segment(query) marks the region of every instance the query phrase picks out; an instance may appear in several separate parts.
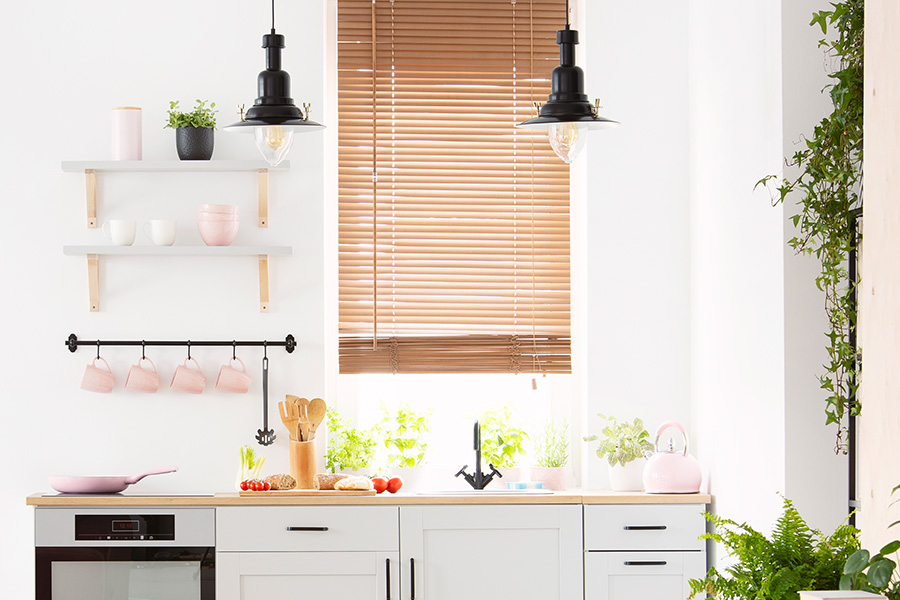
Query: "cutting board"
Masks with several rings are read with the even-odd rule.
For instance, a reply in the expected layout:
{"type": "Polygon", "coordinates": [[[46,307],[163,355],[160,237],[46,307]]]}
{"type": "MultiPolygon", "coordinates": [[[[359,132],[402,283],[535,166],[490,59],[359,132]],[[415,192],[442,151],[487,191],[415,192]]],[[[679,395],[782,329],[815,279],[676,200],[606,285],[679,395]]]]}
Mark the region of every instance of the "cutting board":
{"type": "Polygon", "coordinates": [[[319,497],[336,496],[342,495],[347,496],[376,496],[375,490],[327,490],[305,489],[294,489],[292,490],[247,491],[240,491],[239,496],[244,497],[275,496],[319,497]]]}

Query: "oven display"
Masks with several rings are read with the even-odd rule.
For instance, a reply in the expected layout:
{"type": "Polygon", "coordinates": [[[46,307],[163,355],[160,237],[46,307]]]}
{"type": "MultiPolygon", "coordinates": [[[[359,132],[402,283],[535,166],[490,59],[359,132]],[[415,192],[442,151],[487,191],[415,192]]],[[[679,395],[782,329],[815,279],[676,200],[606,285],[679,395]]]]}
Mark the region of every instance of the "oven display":
{"type": "Polygon", "coordinates": [[[174,522],[174,515],[169,514],[143,515],[101,515],[93,514],[83,515],[75,514],[75,539],[79,541],[131,541],[135,540],[156,541],[170,541],[175,539],[174,522]]]}
{"type": "Polygon", "coordinates": [[[123,532],[140,532],[140,521],[136,520],[112,520],[112,533],[123,532]]]}

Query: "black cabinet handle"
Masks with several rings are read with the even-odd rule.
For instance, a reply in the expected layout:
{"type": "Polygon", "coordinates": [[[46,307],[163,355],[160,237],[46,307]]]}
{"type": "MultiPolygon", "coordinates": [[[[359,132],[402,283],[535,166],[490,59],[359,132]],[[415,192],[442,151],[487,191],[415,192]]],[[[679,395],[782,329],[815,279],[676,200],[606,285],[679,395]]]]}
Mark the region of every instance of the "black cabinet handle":
{"type": "Polygon", "coordinates": [[[308,527],[296,526],[289,526],[285,529],[288,531],[320,531],[324,532],[329,530],[329,528],[324,526],[312,526],[308,527]]]}
{"type": "Polygon", "coordinates": [[[636,531],[663,530],[667,530],[667,526],[663,525],[626,525],[623,530],[636,531]]]}
{"type": "Polygon", "coordinates": [[[391,571],[390,560],[388,557],[386,560],[386,600],[391,600],[391,571]]]}
{"type": "Polygon", "coordinates": [[[664,566],[668,563],[665,561],[625,561],[624,564],[626,566],[664,566]]]}
{"type": "Polygon", "coordinates": [[[415,563],[414,558],[410,558],[410,583],[411,587],[410,594],[410,600],[415,600],[415,563]]]}

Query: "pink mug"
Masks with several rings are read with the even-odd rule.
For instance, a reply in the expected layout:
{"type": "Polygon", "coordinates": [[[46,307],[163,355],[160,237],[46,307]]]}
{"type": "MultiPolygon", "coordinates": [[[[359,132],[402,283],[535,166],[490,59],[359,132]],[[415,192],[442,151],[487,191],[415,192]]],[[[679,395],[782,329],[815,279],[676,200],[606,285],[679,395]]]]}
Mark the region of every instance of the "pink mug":
{"type": "Polygon", "coordinates": [[[105,359],[98,356],[90,364],[86,366],[81,385],[81,389],[102,393],[110,393],[114,387],[115,377],[105,359]],[[102,361],[105,369],[100,368],[96,366],[97,361],[102,361]]]}
{"type": "Polygon", "coordinates": [[[216,384],[216,388],[223,391],[238,393],[244,393],[248,392],[250,383],[250,377],[243,362],[239,358],[235,357],[221,367],[219,373],[216,384]],[[235,360],[240,364],[240,370],[232,366],[235,360]]]}
{"type": "Polygon", "coordinates": [[[154,393],[158,390],[160,383],[160,378],[153,362],[149,358],[143,357],[129,369],[125,384],[125,388],[129,390],[150,393],[154,393]],[[147,361],[150,365],[149,369],[144,368],[140,365],[143,361],[147,361]]]}
{"type": "Polygon", "coordinates": [[[206,379],[201,370],[196,360],[192,358],[186,358],[183,364],[178,366],[175,371],[170,387],[175,390],[189,393],[198,394],[202,393],[206,383],[206,379]],[[192,362],[196,368],[195,370],[188,367],[188,362],[192,362]]]}

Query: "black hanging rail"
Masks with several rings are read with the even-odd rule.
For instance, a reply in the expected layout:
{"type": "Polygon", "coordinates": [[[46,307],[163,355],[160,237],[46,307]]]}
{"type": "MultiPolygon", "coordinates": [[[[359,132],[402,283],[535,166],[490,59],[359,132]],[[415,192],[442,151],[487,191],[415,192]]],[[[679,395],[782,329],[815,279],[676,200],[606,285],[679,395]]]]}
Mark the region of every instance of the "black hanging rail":
{"type": "Polygon", "coordinates": [[[216,341],[189,340],[177,341],[145,340],[81,340],[73,333],[66,339],[65,344],[73,354],[79,346],[89,346],[93,347],[106,346],[171,346],[204,347],[284,347],[288,353],[292,353],[296,347],[296,340],[292,334],[288,334],[283,342],[271,341],[254,341],[238,340],[216,341]]]}

